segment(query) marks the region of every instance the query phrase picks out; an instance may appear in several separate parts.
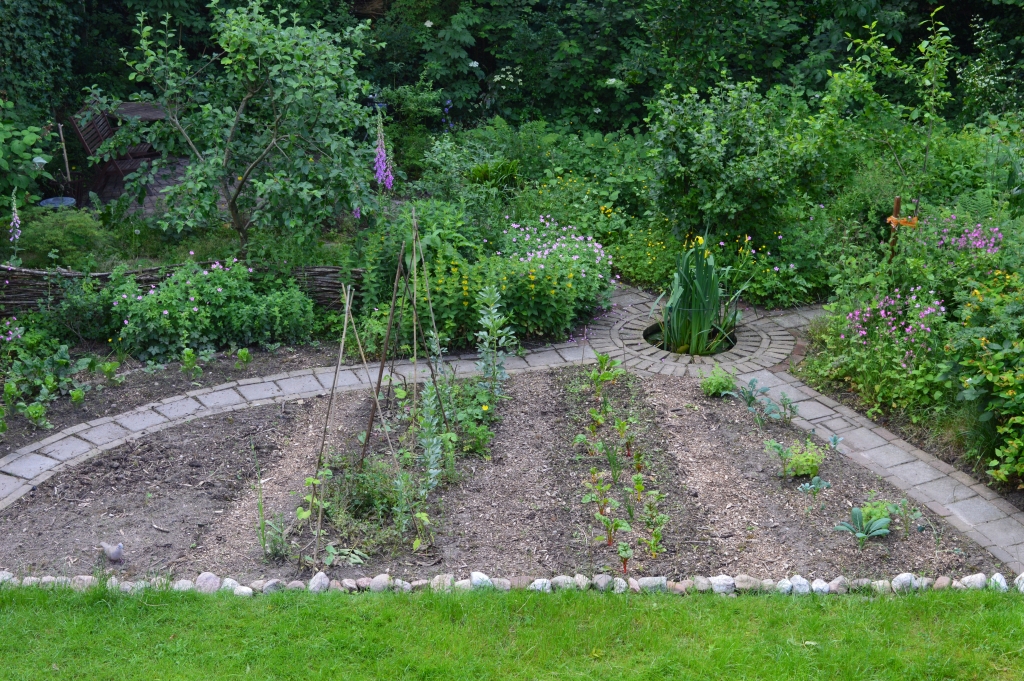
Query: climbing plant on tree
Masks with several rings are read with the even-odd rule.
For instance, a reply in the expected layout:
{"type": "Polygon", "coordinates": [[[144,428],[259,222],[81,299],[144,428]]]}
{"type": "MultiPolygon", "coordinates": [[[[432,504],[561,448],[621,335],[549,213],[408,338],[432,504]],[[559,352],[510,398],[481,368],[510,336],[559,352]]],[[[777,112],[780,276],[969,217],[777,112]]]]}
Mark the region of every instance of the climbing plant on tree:
{"type": "Polygon", "coordinates": [[[143,129],[143,137],[169,153],[180,148],[190,159],[183,181],[166,192],[168,209],[160,224],[165,229],[192,229],[226,222],[236,232],[244,250],[254,228],[278,229],[305,243],[320,226],[365,201],[372,162],[372,147],[355,139],[369,127],[369,111],[358,102],[370,92],[370,85],[355,75],[366,39],[366,24],[347,29],[340,35],[302,25],[279,10],[268,15],[258,0],[233,9],[221,10],[214,1],[213,39],[215,54],[195,62],[178,45],[169,16],[156,28],[148,24],[145,14],[139,14],[139,58],[127,60],[132,81],[148,84],[154,94],[139,95],[162,106],[167,118],[143,129]]]}

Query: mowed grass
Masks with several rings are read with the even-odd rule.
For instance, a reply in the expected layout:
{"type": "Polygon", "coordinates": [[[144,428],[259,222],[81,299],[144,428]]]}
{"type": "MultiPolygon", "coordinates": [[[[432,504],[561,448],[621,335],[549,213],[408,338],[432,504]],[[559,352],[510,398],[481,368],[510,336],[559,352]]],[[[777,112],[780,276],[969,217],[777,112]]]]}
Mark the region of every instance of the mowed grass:
{"type": "Polygon", "coordinates": [[[285,593],[251,599],[159,591],[131,597],[99,590],[84,593],[30,589],[0,589],[0,679],[543,679],[820,679],[829,681],[883,679],[1024,679],[1024,598],[1014,593],[929,593],[900,598],[747,596],[743,597],[554,593],[366,594],[362,595],[285,593]]]}

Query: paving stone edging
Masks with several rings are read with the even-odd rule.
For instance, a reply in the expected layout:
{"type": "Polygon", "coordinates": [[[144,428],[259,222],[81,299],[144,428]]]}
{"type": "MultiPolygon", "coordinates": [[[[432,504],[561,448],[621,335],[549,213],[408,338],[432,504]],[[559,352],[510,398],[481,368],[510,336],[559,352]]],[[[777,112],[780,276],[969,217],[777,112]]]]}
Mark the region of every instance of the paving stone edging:
{"type": "MultiPolygon", "coordinates": [[[[655,296],[623,286],[614,293],[612,310],[594,321],[579,340],[532,349],[505,362],[510,374],[592,362],[596,351],[623,360],[624,366],[637,373],[696,377],[707,373],[715,362],[736,375],[738,384],[744,385],[754,378],[777,402],[784,392],[799,408],[794,425],[826,441],[834,434],[842,438],[838,451],[905,492],[908,498],[925,506],[990,552],[1014,574],[1024,574],[1024,514],[988,487],[933,456],[909,444],[867,418],[808,387],[789,373],[785,361],[802,355],[802,345],[790,330],[803,327],[820,311],[812,307],[768,316],[753,315],[737,329],[737,347],[712,358],[670,354],[648,345],[642,338],[642,331],[651,324],[655,296]]],[[[74,425],[0,458],[0,511],[52,476],[134,439],[197,419],[242,409],[326,395],[331,387],[336,367],[318,367],[222,384],[147,404],[122,414],[74,425]]],[[[377,370],[346,366],[337,375],[338,392],[369,389],[377,370]]],[[[409,361],[395,363],[394,378],[409,381],[425,378],[427,370],[422,362],[415,370],[409,361]]],[[[447,358],[457,376],[474,375],[476,356],[470,353],[447,358]]]]}
{"type": "MultiPolygon", "coordinates": [[[[770,594],[801,596],[809,595],[822,596],[867,592],[877,595],[906,595],[915,592],[953,590],[989,590],[1005,593],[1011,589],[1001,572],[988,577],[983,573],[972,574],[956,580],[944,575],[936,579],[918,577],[912,573],[902,573],[889,580],[856,579],[849,582],[843,575],[827,582],[819,578],[810,581],[797,574],[778,580],[760,579],[744,574],[733,576],[722,574],[710,577],[698,576],[680,581],[670,581],[664,576],[625,578],[600,573],[590,578],[582,574],[554,576],[550,579],[528,577],[492,578],[481,572],[471,572],[468,578],[456,581],[452,573],[409,582],[384,573],[371,578],[332,580],[320,571],[307,583],[301,580],[286,582],[280,579],[258,580],[246,586],[231,578],[221,578],[212,572],[203,572],[194,580],[157,577],[149,581],[121,581],[112,576],[101,582],[97,576],[81,575],[70,578],[49,576],[17,578],[10,572],[0,570],[0,588],[70,588],[75,590],[104,589],[132,594],[151,589],[210,594],[227,591],[241,597],[264,595],[286,590],[319,593],[334,591],[348,593],[408,592],[426,590],[442,592],[481,590],[500,591],[523,589],[545,593],[564,590],[588,590],[641,593],[668,592],[683,595],[711,593],[723,596],[770,594]]],[[[1024,595],[1024,573],[1012,582],[1016,590],[1024,595]]]]}

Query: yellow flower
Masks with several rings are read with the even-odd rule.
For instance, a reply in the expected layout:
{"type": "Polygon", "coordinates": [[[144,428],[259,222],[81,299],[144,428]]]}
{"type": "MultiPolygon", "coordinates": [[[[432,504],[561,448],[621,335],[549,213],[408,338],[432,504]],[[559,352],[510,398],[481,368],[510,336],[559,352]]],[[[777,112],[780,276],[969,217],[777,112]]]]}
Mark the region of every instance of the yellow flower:
{"type": "Polygon", "coordinates": [[[486,411],[489,409],[488,405],[484,405],[480,408],[484,411],[486,411]]]}

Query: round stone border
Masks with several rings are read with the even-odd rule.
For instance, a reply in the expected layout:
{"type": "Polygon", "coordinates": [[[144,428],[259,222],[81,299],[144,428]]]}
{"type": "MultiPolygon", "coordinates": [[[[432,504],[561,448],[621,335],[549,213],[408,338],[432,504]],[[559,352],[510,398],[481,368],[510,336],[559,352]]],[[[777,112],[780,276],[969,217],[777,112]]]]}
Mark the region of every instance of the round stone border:
{"type": "Polygon", "coordinates": [[[642,291],[628,290],[615,296],[613,310],[597,319],[587,329],[588,340],[595,351],[620,359],[626,368],[646,373],[697,377],[708,374],[716,363],[732,374],[750,373],[778,365],[792,354],[797,341],[792,334],[769,317],[742,320],[736,329],[736,343],[730,350],[710,356],[671,353],[655,347],[643,338],[644,331],[657,319],[661,305],[653,295],[642,291]]]}
{"type": "MultiPolygon", "coordinates": [[[[320,571],[307,583],[301,580],[286,581],[281,579],[257,580],[246,586],[231,578],[222,578],[211,572],[203,572],[194,580],[185,579],[171,580],[160,575],[149,581],[122,581],[112,576],[103,582],[93,575],[18,578],[9,572],[0,570],[0,588],[69,588],[79,591],[99,588],[133,594],[149,589],[196,592],[210,594],[226,591],[241,597],[285,591],[307,591],[311,593],[334,591],[349,593],[368,592],[408,592],[426,590],[441,592],[480,590],[505,591],[520,589],[542,592],[566,590],[588,590],[641,593],[666,592],[685,595],[708,592],[724,596],[766,594],[827,596],[866,591],[878,595],[900,595],[931,590],[991,590],[1005,593],[1011,589],[1001,572],[988,576],[978,573],[955,579],[945,575],[932,579],[905,572],[889,580],[855,579],[851,581],[841,575],[829,582],[819,578],[810,581],[797,574],[777,580],[760,579],[744,574],[735,575],[698,576],[680,581],[670,581],[664,576],[624,578],[607,574],[595,574],[592,579],[581,574],[556,576],[549,578],[515,577],[508,579],[490,577],[484,573],[473,571],[467,579],[455,580],[454,574],[442,574],[409,582],[384,573],[371,578],[332,580],[320,571]]],[[[1014,588],[1024,595],[1024,573],[1013,581],[1014,588]]]]}

